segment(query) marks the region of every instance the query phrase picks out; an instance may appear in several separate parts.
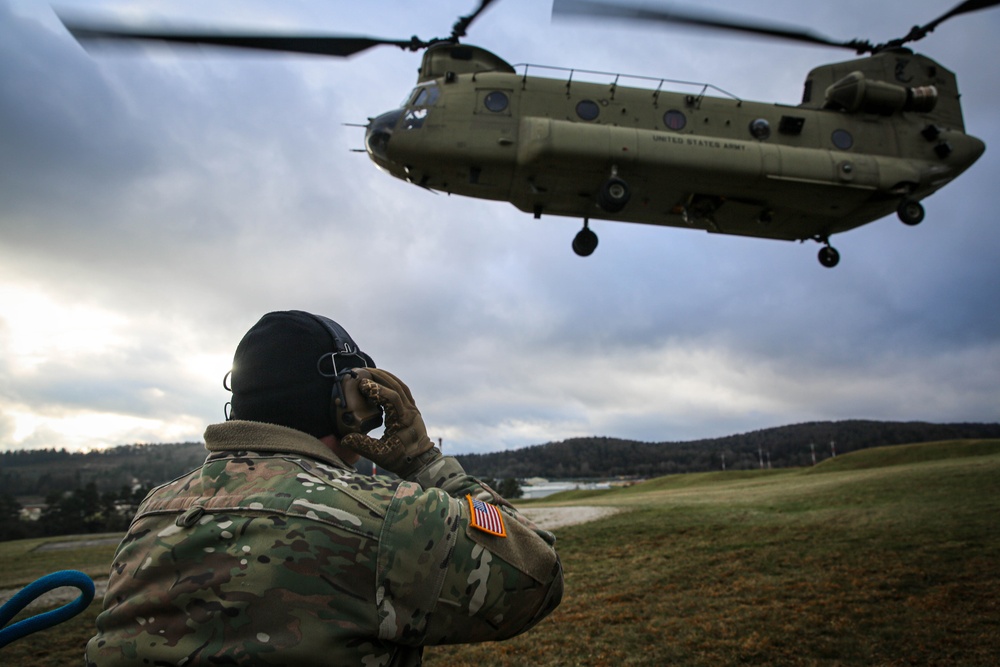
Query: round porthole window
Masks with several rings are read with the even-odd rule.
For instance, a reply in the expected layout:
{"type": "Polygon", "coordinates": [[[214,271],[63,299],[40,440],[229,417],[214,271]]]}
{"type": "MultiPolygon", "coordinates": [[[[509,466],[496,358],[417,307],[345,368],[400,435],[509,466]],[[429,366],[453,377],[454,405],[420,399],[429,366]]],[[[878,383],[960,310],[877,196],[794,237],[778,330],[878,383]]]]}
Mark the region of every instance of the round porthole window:
{"type": "Polygon", "coordinates": [[[752,121],[749,126],[750,135],[759,140],[764,140],[768,139],[771,133],[769,122],[765,119],[759,118],[752,121]]]}
{"type": "Polygon", "coordinates": [[[499,91],[493,91],[486,95],[484,102],[486,108],[493,112],[501,112],[507,109],[509,103],[509,99],[506,93],[499,91]]]}
{"type": "Polygon", "coordinates": [[[841,150],[849,150],[853,145],[853,137],[847,130],[839,129],[833,132],[831,136],[831,141],[835,147],[841,150]]]}
{"type": "Polygon", "coordinates": [[[683,130],[686,125],[686,117],[684,113],[678,110],[673,109],[665,112],[663,119],[664,124],[668,129],[676,131],[683,130]]]}
{"type": "Polygon", "coordinates": [[[595,119],[599,116],[600,110],[598,104],[591,100],[583,100],[578,103],[576,107],[576,113],[582,120],[591,121],[595,119]]]}

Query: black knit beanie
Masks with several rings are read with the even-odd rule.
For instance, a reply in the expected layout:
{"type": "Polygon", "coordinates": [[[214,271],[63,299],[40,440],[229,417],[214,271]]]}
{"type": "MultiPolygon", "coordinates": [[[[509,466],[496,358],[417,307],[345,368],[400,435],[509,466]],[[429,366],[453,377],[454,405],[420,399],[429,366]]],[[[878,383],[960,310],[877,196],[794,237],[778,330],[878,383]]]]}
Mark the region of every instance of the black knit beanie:
{"type": "Polygon", "coordinates": [[[344,330],[332,320],[300,311],[269,312],[244,335],[235,352],[231,377],[232,398],[230,418],[282,425],[299,430],[319,438],[335,433],[331,402],[335,372],[345,367],[374,366],[369,357],[359,350],[344,330]],[[331,353],[338,352],[334,337],[334,331],[339,331],[341,340],[355,350],[354,355],[331,357],[331,353]]]}

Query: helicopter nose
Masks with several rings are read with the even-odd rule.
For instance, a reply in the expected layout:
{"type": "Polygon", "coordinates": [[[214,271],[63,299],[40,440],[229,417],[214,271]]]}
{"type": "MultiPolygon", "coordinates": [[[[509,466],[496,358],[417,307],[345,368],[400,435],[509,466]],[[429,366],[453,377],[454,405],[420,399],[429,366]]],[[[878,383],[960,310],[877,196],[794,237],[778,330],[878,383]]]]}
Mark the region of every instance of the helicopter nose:
{"type": "Polygon", "coordinates": [[[382,114],[370,121],[366,131],[365,142],[366,149],[371,159],[379,165],[387,168],[390,164],[387,148],[394,129],[403,112],[401,108],[382,114]]]}

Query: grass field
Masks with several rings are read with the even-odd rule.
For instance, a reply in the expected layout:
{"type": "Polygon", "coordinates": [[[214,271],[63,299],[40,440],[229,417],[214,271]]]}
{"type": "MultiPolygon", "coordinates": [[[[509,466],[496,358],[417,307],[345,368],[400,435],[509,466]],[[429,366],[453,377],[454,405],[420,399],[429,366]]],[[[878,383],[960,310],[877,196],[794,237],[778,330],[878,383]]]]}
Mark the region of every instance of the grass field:
{"type": "MultiPolygon", "coordinates": [[[[557,530],[566,576],[566,594],[560,608],[533,631],[507,642],[426,649],[427,667],[611,665],[950,665],[968,667],[997,665],[1000,643],[1000,441],[963,441],[868,450],[833,459],[809,469],[671,476],[611,492],[569,492],[545,499],[545,504],[610,504],[626,510],[608,519],[557,530]]],[[[7,647],[1,656],[4,666],[78,664],[97,609],[97,604],[77,620],[7,647]]],[[[92,567],[114,549],[64,552],[59,563],[26,558],[26,543],[0,544],[0,577],[9,583],[35,568],[25,580],[53,569],[92,567]]]]}

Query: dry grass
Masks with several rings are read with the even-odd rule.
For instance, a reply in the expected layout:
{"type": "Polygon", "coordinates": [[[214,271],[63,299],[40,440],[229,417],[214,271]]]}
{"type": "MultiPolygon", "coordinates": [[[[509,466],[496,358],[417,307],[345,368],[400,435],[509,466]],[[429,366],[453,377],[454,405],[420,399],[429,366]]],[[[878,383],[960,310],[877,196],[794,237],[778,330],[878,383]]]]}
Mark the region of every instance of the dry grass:
{"type": "Polygon", "coordinates": [[[861,456],[852,466],[843,461],[823,474],[820,470],[668,478],[605,497],[607,503],[632,505],[635,510],[604,521],[560,530],[560,549],[567,575],[567,594],[561,607],[533,632],[501,644],[432,648],[426,654],[428,667],[487,665],[919,665],[994,666],[1000,638],[1000,453],[998,442],[985,453],[957,458],[916,456],[887,467],[861,456]]]}
{"type": "MultiPolygon", "coordinates": [[[[606,520],[557,530],[568,585],[562,606],[536,629],[508,642],[430,648],[424,653],[427,667],[681,665],[932,666],[993,667],[1000,633],[1000,441],[971,448],[962,443],[936,445],[938,450],[897,448],[837,458],[835,465],[806,470],[678,476],[579,500],[585,504],[606,503],[629,509],[606,520]]],[[[84,616],[62,626],[4,648],[3,665],[78,665],[97,610],[96,604],[84,616]]],[[[76,562],[67,553],[58,570],[76,562]]],[[[3,560],[0,550],[0,572],[11,566],[3,560]]],[[[578,502],[564,496],[556,502],[578,502]]]]}

